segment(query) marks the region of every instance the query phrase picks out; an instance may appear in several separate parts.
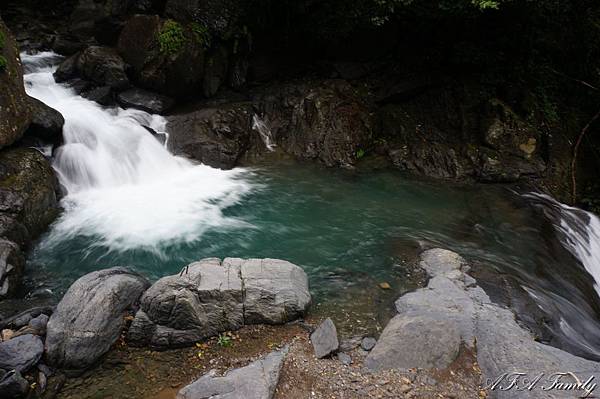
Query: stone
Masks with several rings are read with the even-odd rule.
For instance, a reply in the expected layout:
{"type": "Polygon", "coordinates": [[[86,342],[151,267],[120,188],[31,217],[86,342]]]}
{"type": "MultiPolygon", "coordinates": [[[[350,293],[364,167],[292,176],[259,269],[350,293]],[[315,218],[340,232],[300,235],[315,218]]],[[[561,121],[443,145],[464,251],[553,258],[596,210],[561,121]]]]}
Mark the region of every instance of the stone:
{"type": "Polygon", "coordinates": [[[251,363],[244,367],[232,370],[220,377],[215,370],[210,371],[191,384],[181,389],[176,396],[177,399],[232,399],[236,398],[253,399],[271,399],[274,395],[286,354],[288,350],[287,347],[279,351],[273,352],[262,358],[251,363]]]}
{"type": "Polygon", "coordinates": [[[62,143],[63,138],[62,133],[62,129],[65,121],[61,113],[45,104],[41,101],[34,98],[30,97],[31,106],[33,115],[31,124],[27,130],[26,135],[31,136],[38,137],[47,142],[57,145],[62,143]]]}
{"type": "Polygon", "coordinates": [[[341,352],[337,354],[337,358],[342,364],[347,365],[351,365],[353,362],[351,356],[345,353],[341,352]]]}
{"type": "Polygon", "coordinates": [[[128,338],[131,343],[138,345],[148,345],[156,347],[168,347],[189,345],[208,337],[216,335],[221,332],[239,329],[244,323],[244,312],[242,284],[239,266],[227,264],[216,258],[209,258],[188,265],[181,275],[168,276],[160,279],[145,292],[141,299],[141,305],[129,329],[128,338]]]}
{"type": "Polygon", "coordinates": [[[75,65],[78,74],[82,77],[93,82],[99,86],[109,86],[111,89],[122,90],[129,86],[129,80],[126,73],[127,66],[116,50],[108,47],[96,46],[90,46],[82,51],[76,59],[75,65]]]}
{"type": "Polygon", "coordinates": [[[53,75],[56,82],[59,83],[65,82],[76,77],[77,75],[77,61],[79,56],[79,52],[73,55],[64,59],[59,65],[53,75]]]}
{"type": "Polygon", "coordinates": [[[162,348],[191,345],[200,340],[227,331],[239,329],[245,324],[265,323],[282,324],[302,316],[310,304],[307,276],[301,268],[286,261],[270,259],[248,259],[227,258],[222,261],[216,258],[208,258],[191,264],[184,268],[180,274],[161,278],[148,289],[141,298],[140,307],[128,331],[128,340],[132,345],[162,348]]]}
{"type": "Polygon", "coordinates": [[[246,324],[282,324],[304,316],[311,302],[311,298],[308,287],[308,277],[302,268],[284,260],[272,259],[252,259],[244,260],[236,258],[226,258],[222,263],[240,266],[244,290],[244,319],[246,324]]]}
{"type": "Polygon", "coordinates": [[[320,324],[314,332],[309,336],[317,358],[323,358],[336,352],[339,348],[339,344],[336,327],[331,319],[328,318],[320,324]]]}
{"type": "Polygon", "coordinates": [[[68,371],[78,372],[94,364],[103,354],[107,352],[120,335],[124,322],[124,315],[135,304],[149,285],[148,281],[139,275],[121,267],[117,267],[89,273],[73,283],[57,306],[47,325],[46,346],[46,359],[53,366],[62,368],[68,371]]]}
{"type": "Polygon", "coordinates": [[[99,86],[101,87],[96,87],[89,90],[86,90],[81,93],[82,97],[86,98],[89,100],[96,102],[101,105],[106,106],[110,106],[115,104],[114,98],[112,90],[110,86],[99,86]]]}
{"type": "Polygon", "coordinates": [[[4,45],[1,53],[7,62],[5,67],[0,70],[0,115],[0,149],[10,145],[22,137],[31,121],[32,113],[29,97],[26,95],[23,80],[23,70],[20,59],[17,45],[13,36],[0,18],[0,33],[4,38],[4,45]]]}
{"type": "Polygon", "coordinates": [[[27,394],[29,388],[29,384],[27,380],[22,376],[20,372],[15,370],[11,370],[3,376],[0,380],[0,399],[13,399],[23,397],[27,394]]]}
{"type": "Polygon", "coordinates": [[[361,345],[360,345],[363,350],[368,351],[372,350],[375,345],[376,345],[377,341],[375,338],[371,337],[364,337],[361,342],[361,345]]]}
{"type": "Polygon", "coordinates": [[[22,373],[26,372],[39,361],[44,351],[44,345],[41,339],[37,335],[27,334],[10,339],[0,343],[0,368],[7,370],[16,370],[22,373]]]}
{"type": "Polygon", "coordinates": [[[250,147],[252,138],[255,134],[252,130],[252,123],[253,109],[250,103],[236,103],[213,107],[204,107],[188,113],[175,115],[168,117],[167,131],[169,132],[169,148],[175,155],[182,155],[196,160],[213,167],[224,169],[230,169],[234,167],[250,147]]]}
{"type": "Polygon", "coordinates": [[[145,90],[136,88],[133,88],[126,91],[119,93],[117,97],[119,104],[125,108],[135,108],[154,114],[162,114],[169,110],[174,104],[173,99],[162,95],[145,90]]]}
{"type": "Polygon", "coordinates": [[[37,331],[39,333],[36,335],[45,335],[47,324],[49,320],[49,316],[47,316],[47,315],[43,313],[29,321],[28,326],[37,331]]]}
{"type": "Polygon", "coordinates": [[[14,243],[4,239],[0,239],[0,298],[7,298],[15,295],[19,287],[24,271],[25,259],[18,246],[14,243]]]}

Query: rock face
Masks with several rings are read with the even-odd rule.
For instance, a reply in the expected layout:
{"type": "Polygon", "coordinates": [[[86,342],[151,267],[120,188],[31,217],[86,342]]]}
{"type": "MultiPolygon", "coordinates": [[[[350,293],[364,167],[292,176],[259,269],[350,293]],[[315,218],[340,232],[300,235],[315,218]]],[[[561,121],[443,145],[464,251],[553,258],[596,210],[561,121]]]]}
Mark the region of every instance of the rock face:
{"type": "Polygon", "coordinates": [[[0,55],[6,59],[6,65],[0,69],[0,115],[0,148],[10,145],[21,137],[29,125],[32,117],[32,115],[29,99],[25,92],[23,80],[23,72],[16,43],[12,35],[2,20],[0,19],[0,51],[0,55]]]}
{"type": "Polygon", "coordinates": [[[119,103],[126,108],[136,108],[154,114],[161,114],[169,110],[173,106],[174,102],[171,98],[140,89],[134,88],[121,93],[117,96],[119,103]]]}
{"type": "MultiPolygon", "coordinates": [[[[559,349],[536,342],[531,333],[518,325],[512,312],[493,304],[485,293],[467,273],[469,266],[458,254],[442,249],[431,249],[421,255],[421,265],[431,277],[427,287],[402,296],[396,303],[398,313],[385,328],[378,342],[365,361],[365,365],[372,370],[419,367],[426,368],[445,368],[455,360],[462,345],[472,348],[477,344],[477,359],[483,373],[484,380],[495,381],[504,373],[514,370],[536,376],[543,372],[549,376],[564,369],[573,370],[581,382],[600,371],[600,364],[577,357],[559,349]]],[[[493,398],[539,398],[572,397],[572,391],[542,391],[539,383],[534,389],[520,391],[495,389],[490,392],[493,398]]]]}
{"type": "Polygon", "coordinates": [[[317,358],[323,358],[336,352],[339,348],[339,344],[336,327],[331,319],[329,317],[319,325],[315,331],[311,334],[310,338],[317,358]]]}
{"type": "Polygon", "coordinates": [[[310,297],[306,275],[302,269],[288,262],[270,259],[255,259],[245,260],[234,258],[226,258],[222,262],[216,258],[209,258],[191,264],[184,268],[181,275],[168,276],[159,280],[142,296],[140,309],[136,314],[128,333],[128,340],[135,345],[148,345],[160,348],[189,345],[220,332],[238,329],[245,324],[264,323],[284,323],[303,315],[310,303],[310,297]]]}
{"type": "Polygon", "coordinates": [[[248,103],[235,103],[212,108],[205,108],[189,113],[168,117],[167,131],[169,132],[169,149],[176,154],[185,156],[199,161],[210,166],[225,169],[233,168],[246,151],[250,148],[252,137],[256,134],[252,130],[252,119],[253,113],[252,106],[248,103]]]}
{"type": "Polygon", "coordinates": [[[107,86],[112,89],[121,90],[129,87],[129,80],[126,73],[127,66],[123,60],[115,50],[109,47],[95,46],[90,46],[80,53],[76,59],[75,66],[76,70],[80,76],[95,83],[99,86],[107,86]]]}
{"type": "Polygon", "coordinates": [[[57,144],[62,143],[62,130],[64,123],[64,118],[58,111],[48,106],[41,101],[30,97],[33,113],[32,121],[27,131],[27,136],[37,137],[48,143],[57,144]]]}
{"type": "Polygon", "coordinates": [[[222,376],[218,376],[214,370],[206,374],[191,384],[181,389],[177,395],[177,399],[231,399],[235,398],[256,399],[269,399],[273,397],[278,382],[281,369],[288,349],[284,348],[283,350],[271,353],[263,358],[255,361],[244,367],[230,371],[222,376]]]}
{"type": "Polygon", "coordinates": [[[58,183],[50,165],[43,155],[36,150],[21,148],[11,148],[0,151],[0,298],[13,295],[16,291],[23,272],[24,262],[22,252],[54,219],[58,213],[57,193],[58,189],[58,183]]]}
{"type": "Polygon", "coordinates": [[[41,339],[36,335],[27,334],[16,337],[0,343],[0,368],[8,371],[13,370],[23,373],[27,371],[39,361],[44,351],[44,345],[41,339]]]}
{"type": "Polygon", "coordinates": [[[145,279],[123,268],[118,267],[97,271],[83,276],[72,285],[58,305],[56,310],[52,315],[47,325],[46,348],[46,358],[53,365],[67,370],[80,371],[90,366],[109,349],[119,336],[124,323],[123,315],[136,303],[143,292],[150,284],[145,279]]]}
{"type": "Polygon", "coordinates": [[[372,134],[372,122],[369,109],[361,100],[351,85],[342,80],[323,80],[300,83],[290,83],[272,86],[254,96],[253,100],[262,117],[269,125],[277,145],[285,151],[300,159],[309,159],[318,160],[328,166],[346,166],[354,164],[362,149],[366,146],[372,134]]]}

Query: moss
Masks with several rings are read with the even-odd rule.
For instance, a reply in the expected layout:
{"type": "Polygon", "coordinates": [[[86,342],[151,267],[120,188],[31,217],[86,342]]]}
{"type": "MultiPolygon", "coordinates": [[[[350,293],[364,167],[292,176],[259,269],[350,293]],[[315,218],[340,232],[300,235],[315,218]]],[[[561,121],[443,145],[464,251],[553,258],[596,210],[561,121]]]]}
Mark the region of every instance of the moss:
{"type": "Polygon", "coordinates": [[[1,55],[0,56],[0,72],[4,71],[6,69],[7,65],[7,61],[5,57],[1,55]]]}
{"type": "Polygon", "coordinates": [[[209,48],[211,44],[211,37],[207,27],[201,24],[193,21],[190,25],[190,28],[194,36],[194,38],[198,44],[205,48],[209,48]]]}
{"type": "Polygon", "coordinates": [[[175,55],[181,51],[185,44],[186,40],[182,26],[178,22],[169,19],[164,24],[158,34],[158,40],[161,53],[169,55],[175,55]]]}

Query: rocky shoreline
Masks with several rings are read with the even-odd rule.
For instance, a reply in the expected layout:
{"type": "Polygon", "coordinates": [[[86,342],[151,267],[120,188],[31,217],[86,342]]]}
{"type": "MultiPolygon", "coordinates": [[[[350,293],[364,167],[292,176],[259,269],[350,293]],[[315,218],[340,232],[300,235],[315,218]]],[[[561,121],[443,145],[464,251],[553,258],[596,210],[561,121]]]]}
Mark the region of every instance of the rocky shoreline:
{"type": "Polygon", "coordinates": [[[548,375],[569,370],[573,373],[563,377],[565,383],[578,383],[600,371],[600,364],[574,356],[562,350],[537,342],[532,334],[517,323],[512,312],[493,303],[468,273],[469,265],[459,254],[438,248],[422,252],[419,265],[431,276],[427,286],[402,296],[396,302],[397,312],[377,340],[370,337],[339,337],[333,322],[329,318],[317,326],[307,313],[310,303],[306,274],[299,267],[285,261],[269,259],[207,259],[190,264],[177,275],[164,277],[151,286],[143,277],[122,268],[105,269],[88,274],[75,282],[55,309],[35,309],[3,324],[0,360],[4,375],[0,383],[0,397],[14,397],[25,394],[31,385],[40,394],[63,374],[75,379],[87,369],[93,370],[116,345],[151,347],[162,350],[186,347],[209,348],[211,339],[252,324],[285,325],[281,328],[300,328],[291,337],[268,344],[282,348],[271,353],[264,345],[250,363],[227,371],[209,370],[189,385],[180,388],[177,397],[186,399],[240,397],[257,398],[286,397],[286,389],[293,390],[287,381],[298,373],[297,358],[311,359],[308,373],[327,364],[335,364],[340,373],[325,381],[311,382],[323,392],[351,377],[363,388],[351,388],[349,397],[382,397],[382,391],[386,396],[421,397],[438,391],[446,395],[453,391],[467,390],[466,397],[517,398],[572,397],[573,390],[544,390],[541,384],[526,391],[485,389],[505,373],[514,371],[548,375]],[[449,382],[437,383],[448,370],[456,370],[449,382]],[[388,381],[384,384],[373,383],[378,378],[388,381]]]}

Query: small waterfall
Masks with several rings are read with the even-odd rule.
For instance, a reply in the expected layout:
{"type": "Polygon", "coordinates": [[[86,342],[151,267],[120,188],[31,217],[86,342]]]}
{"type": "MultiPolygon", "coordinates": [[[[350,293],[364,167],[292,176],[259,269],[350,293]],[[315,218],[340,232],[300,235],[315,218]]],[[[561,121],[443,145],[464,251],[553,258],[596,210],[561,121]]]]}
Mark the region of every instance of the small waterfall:
{"type": "Polygon", "coordinates": [[[272,137],[272,133],[268,125],[256,114],[254,114],[253,117],[252,129],[258,132],[266,148],[271,152],[275,151],[276,144],[274,142],[272,137]]]}
{"type": "Polygon", "coordinates": [[[548,195],[536,193],[534,194],[527,194],[526,197],[534,200],[537,204],[542,206],[545,214],[552,223],[559,236],[561,243],[575,258],[579,260],[584,267],[594,280],[593,285],[600,298],[600,219],[595,215],[589,212],[560,203],[548,195]]]}
{"type": "Polygon", "coordinates": [[[55,153],[53,165],[67,194],[62,203],[66,210],[53,229],[49,240],[69,239],[79,235],[94,237],[99,245],[112,249],[123,250],[142,247],[154,248],[158,245],[174,241],[188,242],[198,239],[206,229],[245,225],[240,221],[223,216],[222,210],[238,202],[252,188],[244,177],[249,173],[243,169],[224,171],[193,163],[186,159],[174,156],[150,132],[165,132],[166,120],[160,116],[133,109],[105,108],[78,95],[69,87],[55,82],[52,74],[60,57],[53,53],[41,53],[36,55],[21,55],[25,69],[25,84],[27,93],[61,112],[66,121],[63,129],[64,143],[55,153]]]}

